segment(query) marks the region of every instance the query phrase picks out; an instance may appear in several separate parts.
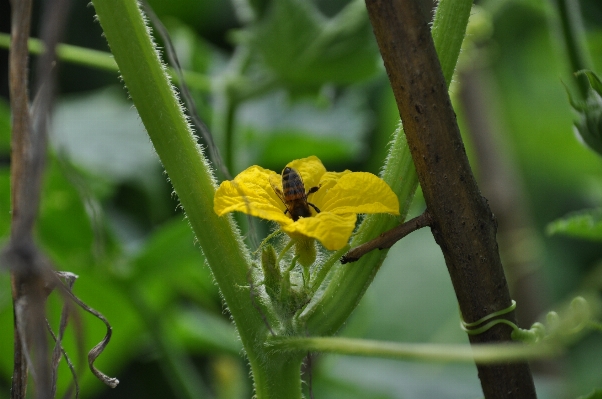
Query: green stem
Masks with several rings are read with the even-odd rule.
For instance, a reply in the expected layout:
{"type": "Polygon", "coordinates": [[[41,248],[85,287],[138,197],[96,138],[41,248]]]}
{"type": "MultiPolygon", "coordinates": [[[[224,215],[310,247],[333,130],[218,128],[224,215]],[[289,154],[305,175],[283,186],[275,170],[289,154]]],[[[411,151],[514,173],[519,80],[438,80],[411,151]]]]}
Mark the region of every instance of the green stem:
{"type": "Polygon", "coordinates": [[[329,257],[327,261],[322,264],[320,269],[316,275],[313,282],[312,281],[310,291],[313,295],[323,282],[326,277],[336,262],[351,248],[348,244],[342,248],[329,257]]]}
{"type": "MultiPolygon", "coordinates": [[[[300,320],[305,321],[308,333],[314,335],[334,334],[342,325],[357,305],[387,255],[388,250],[370,252],[353,264],[343,266],[338,263],[333,269],[333,276],[321,296],[300,314],[300,320]]],[[[395,133],[382,176],[399,198],[400,202],[400,217],[395,218],[387,215],[370,215],[365,218],[352,241],[352,247],[362,244],[376,237],[383,232],[402,222],[406,216],[418,183],[417,177],[403,131],[400,127],[395,133]]],[[[436,11],[432,31],[433,38],[448,87],[452,77],[465,33],[472,4],[472,0],[441,0],[436,11]]]]}
{"type": "MultiPolygon", "coordinates": [[[[75,46],[66,44],[57,44],[56,49],[57,57],[62,61],[88,66],[98,69],[114,72],[118,72],[118,67],[110,53],[75,46]]],[[[30,53],[36,55],[42,54],[45,50],[43,42],[35,38],[29,38],[28,43],[28,48],[30,53]]],[[[10,49],[10,35],[5,33],[0,33],[0,48],[10,49]]]]}
{"type": "Polygon", "coordinates": [[[288,353],[270,354],[269,360],[264,363],[261,368],[257,368],[253,369],[253,375],[255,383],[255,398],[269,398],[278,399],[282,398],[293,399],[301,399],[302,395],[300,374],[301,370],[301,365],[304,355],[294,351],[288,353]]]}
{"type": "MultiPolygon", "coordinates": [[[[560,21],[561,32],[569,62],[570,72],[574,73],[581,70],[589,69],[589,56],[585,47],[582,43],[584,42],[584,29],[580,11],[579,2],[576,0],[557,0],[555,1],[560,21]]],[[[589,86],[586,76],[572,76],[578,86],[581,97],[581,100],[585,100],[588,94],[589,86]]]]}
{"type": "MultiPolygon", "coordinates": [[[[62,61],[72,63],[97,69],[105,70],[111,72],[119,72],[118,67],[111,53],[65,44],[58,44],[56,48],[57,58],[62,61]]],[[[204,92],[208,92],[211,88],[209,78],[205,75],[193,71],[183,70],[184,78],[188,86],[194,89],[204,92]]],[[[45,50],[42,40],[30,38],[28,42],[29,52],[36,55],[42,54],[45,50]]],[[[5,33],[0,33],[0,48],[10,49],[10,35],[5,33]]],[[[178,84],[177,75],[173,69],[169,67],[168,72],[171,78],[178,84]]]]}
{"type": "MultiPolygon", "coordinates": [[[[253,372],[257,397],[289,397],[293,394],[289,363],[275,367],[271,361],[266,362],[263,346],[268,330],[266,323],[275,319],[261,301],[251,296],[250,265],[250,255],[234,225],[231,217],[218,217],[213,210],[213,199],[216,188],[212,172],[197,143],[152,41],[137,2],[133,0],[93,0],[97,16],[134,104],[184,209],[238,330],[253,372]],[[288,395],[264,396],[259,392],[269,392],[273,383],[267,377],[268,371],[273,373],[272,379],[285,381],[289,385],[288,395]]],[[[299,380],[299,368],[295,376],[299,380]]]]}
{"type": "Polygon", "coordinates": [[[466,31],[472,5],[472,1],[462,0],[440,0],[434,19],[432,30],[432,34],[435,46],[445,80],[448,86],[451,82],[461,47],[466,31]]]}
{"type": "Polygon", "coordinates": [[[413,360],[447,362],[451,361],[462,362],[497,363],[505,361],[513,361],[546,358],[558,355],[561,351],[559,347],[546,344],[531,345],[517,344],[485,344],[479,345],[423,344],[387,342],[359,339],[333,337],[285,337],[271,339],[268,344],[274,352],[279,353],[286,351],[294,351],[298,352],[305,351],[376,357],[392,358],[403,360],[413,360]]]}

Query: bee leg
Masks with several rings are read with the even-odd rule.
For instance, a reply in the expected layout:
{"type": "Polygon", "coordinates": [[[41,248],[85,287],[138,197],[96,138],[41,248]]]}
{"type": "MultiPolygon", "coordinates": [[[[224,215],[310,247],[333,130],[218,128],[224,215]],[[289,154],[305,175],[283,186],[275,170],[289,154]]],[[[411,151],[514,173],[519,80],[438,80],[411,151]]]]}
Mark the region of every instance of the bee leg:
{"type": "Polygon", "coordinates": [[[314,193],[318,191],[320,187],[319,186],[315,186],[315,187],[310,188],[306,195],[308,195],[314,193]]]}
{"type": "Polygon", "coordinates": [[[317,213],[318,213],[322,212],[313,204],[308,202],[307,204],[311,206],[317,213]]]}
{"type": "Polygon", "coordinates": [[[284,212],[285,216],[288,212],[288,207],[284,212]]]}

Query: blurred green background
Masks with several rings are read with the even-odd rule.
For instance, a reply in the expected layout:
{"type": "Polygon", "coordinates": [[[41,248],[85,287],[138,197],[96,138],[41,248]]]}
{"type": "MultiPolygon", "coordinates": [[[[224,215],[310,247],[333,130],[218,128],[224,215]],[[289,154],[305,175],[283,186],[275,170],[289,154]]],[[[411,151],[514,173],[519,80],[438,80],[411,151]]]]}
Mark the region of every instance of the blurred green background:
{"type": "MultiPolygon", "coordinates": [[[[79,375],[83,398],[184,398],[182,379],[202,398],[251,398],[249,374],[236,333],[203,258],[140,121],[116,74],[66,63],[60,64],[60,89],[51,126],[51,147],[36,238],[58,268],[79,275],[73,292],[106,316],[113,326],[113,339],[96,363],[100,369],[122,381],[114,391],[103,387],[84,366],[79,375]]],[[[212,86],[202,90],[190,87],[200,115],[211,128],[223,152],[231,134],[231,149],[226,158],[234,174],[254,163],[279,172],[289,160],[317,154],[329,170],[351,169],[378,172],[399,117],[364,10],[345,0],[254,2],[261,11],[251,23],[242,1],[202,0],[153,0],[149,2],[168,29],[183,68],[209,76],[212,86]]],[[[545,234],[547,224],[575,210],[600,207],[602,200],[602,159],[577,141],[572,128],[573,118],[564,84],[574,91],[552,1],[539,0],[477,1],[451,92],[475,174],[500,224],[500,248],[523,327],[585,290],[599,295],[602,288],[602,248],[599,243],[545,234]]],[[[398,242],[341,335],[404,342],[468,343],[460,328],[458,310],[443,258],[429,231],[422,230],[398,242]]],[[[482,398],[475,366],[462,364],[434,364],[326,355],[319,355],[304,372],[316,398],[482,398]]],[[[602,336],[585,333],[560,358],[533,364],[539,398],[575,398],[602,386],[602,336]]],[[[6,241],[10,227],[9,158],[10,123],[6,79],[6,50],[1,50],[3,76],[0,103],[0,238],[6,241]]],[[[0,272],[0,398],[8,398],[12,368],[12,311],[9,274],[0,272]]],[[[74,0],[64,43],[108,51],[92,7],[74,0]]],[[[602,2],[585,0],[580,3],[593,70],[602,73],[602,2]]],[[[87,350],[103,338],[104,326],[95,318],[82,315],[87,350]]],[[[3,1],[0,9],[2,32],[9,32],[9,1],[3,1]]],[[[52,297],[49,304],[51,324],[58,325],[60,300],[52,297]]],[[[81,364],[71,329],[66,337],[66,350],[81,364]]],[[[63,392],[71,381],[67,367],[62,365],[59,392],[63,392]]],[[[411,214],[421,213],[425,205],[418,193],[411,214]]],[[[270,226],[257,222],[258,235],[265,234],[270,226]]],[[[41,17],[36,12],[33,36],[41,17]]]]}

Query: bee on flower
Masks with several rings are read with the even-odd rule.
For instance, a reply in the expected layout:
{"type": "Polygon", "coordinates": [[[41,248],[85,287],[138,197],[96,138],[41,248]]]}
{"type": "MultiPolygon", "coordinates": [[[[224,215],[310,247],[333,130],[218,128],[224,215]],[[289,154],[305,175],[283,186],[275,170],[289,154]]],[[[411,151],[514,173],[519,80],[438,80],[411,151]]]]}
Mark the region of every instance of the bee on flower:
{"type": "Polygon", "coordinates": [[[295,169],[287,166],[282,170],[282,191],[280,188],[277,181],[270,183],[278,196],[287,208],[284,212],[286,215],[287,211],[295,222],[301,217],[311,217],[310,205],[318,214],[321,211],[312,203],[307,201],[308,195],[317,191],[320,187],[313,187],[306,193],[305,186],[301,177],[295,169]]]}
{"type": "Polygon", "coordinates": [[[387,213],[399,216],[399,205],[397,197],[384,181],[371,173],[346,171],[342,172],[327,172],[321,161],[315,155],[288,163],[281,174],[256,166],[252,166],[243,171],[232,180],[222,182],[215,195],[214,202],[214,210],[219,216],[236,211],[276,222],[280,225],[281,230],[295,240],[318,239],[327,250],[339,250],[346,245],[355,227],[358,214],[387,213]]]}

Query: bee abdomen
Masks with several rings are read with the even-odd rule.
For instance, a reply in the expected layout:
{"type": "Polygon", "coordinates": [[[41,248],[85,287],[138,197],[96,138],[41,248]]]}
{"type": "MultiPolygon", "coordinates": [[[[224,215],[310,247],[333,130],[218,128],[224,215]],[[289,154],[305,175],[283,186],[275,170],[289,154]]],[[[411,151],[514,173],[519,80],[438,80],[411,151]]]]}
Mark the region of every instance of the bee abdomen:
{"type": "Polygon", "coordinates": [[[293,201],[306,198],[305,188],[302,180],[298,172],[293,169],[289,167],[285,167],[282,173],[283,195],[287,201],[293,201]]]}

